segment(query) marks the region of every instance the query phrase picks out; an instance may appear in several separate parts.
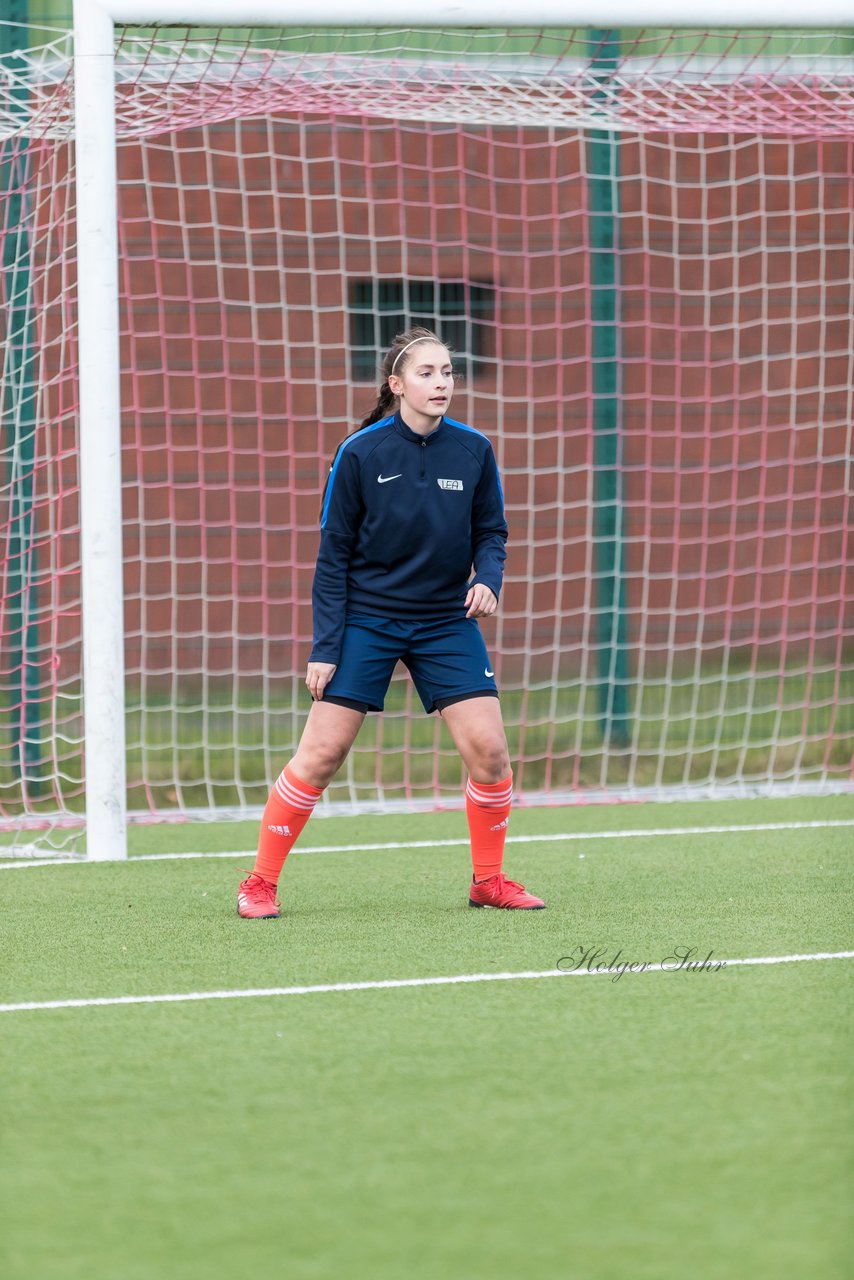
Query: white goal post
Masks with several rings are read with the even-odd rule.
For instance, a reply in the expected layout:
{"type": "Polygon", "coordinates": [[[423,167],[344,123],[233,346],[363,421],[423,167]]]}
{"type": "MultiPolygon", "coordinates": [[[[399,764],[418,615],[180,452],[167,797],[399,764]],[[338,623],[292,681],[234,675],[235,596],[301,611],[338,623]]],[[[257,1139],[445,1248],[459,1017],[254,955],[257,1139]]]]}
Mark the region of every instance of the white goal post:
{"type": "MultiPolygon", "coordinates": [[[[81,498],[85,720],[86,817],[88,856],[93,859],[120,859],[127,855],[125,783],[125,719],[120,416],[114,29],[118,25],[288,26],[306,22],[306,8],[289,0],[250,0],[236,8],[232,0],[74,0],[74,35],[80,397],[81,498]]],[[[691,5],[682,0],[600,0],[527,0],[431,0],[417,20],[421,27],[617,27],[625,26],[775,28],[852,27],[851,0],[696,0],[691,5]]],[[[315,0],[309,15],[312,26],[400,26],[399,0],[315,0]]]]}

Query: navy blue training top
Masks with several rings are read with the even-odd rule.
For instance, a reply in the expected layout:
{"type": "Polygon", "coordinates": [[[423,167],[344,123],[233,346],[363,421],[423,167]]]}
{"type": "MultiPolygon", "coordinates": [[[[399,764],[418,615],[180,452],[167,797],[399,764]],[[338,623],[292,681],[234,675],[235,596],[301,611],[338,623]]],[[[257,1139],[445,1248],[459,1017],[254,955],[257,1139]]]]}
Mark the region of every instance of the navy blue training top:
{"type": "Polygon", "coordinates": [[[339,663],[345,616],[363,614],[389,618],[435,618],[464,616],[467,588],[474,582],[486,584],[498,598],[502,583],[507,531],[501,485],[491,442],[481,432],[445,416],[434,431],[425,437],[413,432],[397,413],[350,435],[338,448],[328,479],[321,514],[321,536],[313,587],[314,642],[309,661],[339,663]]]}

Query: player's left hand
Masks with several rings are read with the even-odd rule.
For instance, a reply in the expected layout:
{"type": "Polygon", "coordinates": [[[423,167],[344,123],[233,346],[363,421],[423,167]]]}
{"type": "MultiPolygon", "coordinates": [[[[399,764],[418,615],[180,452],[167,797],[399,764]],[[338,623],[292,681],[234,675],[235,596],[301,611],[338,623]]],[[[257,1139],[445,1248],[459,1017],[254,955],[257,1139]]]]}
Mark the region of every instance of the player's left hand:
{"type": "Polygon", "coordinates": [[[464,603],[467,609],[466,618],[486,617],[496,613],[498,602],[496,597],[489,587],[482,583],[474,583],[468,592],[464,603]]]}

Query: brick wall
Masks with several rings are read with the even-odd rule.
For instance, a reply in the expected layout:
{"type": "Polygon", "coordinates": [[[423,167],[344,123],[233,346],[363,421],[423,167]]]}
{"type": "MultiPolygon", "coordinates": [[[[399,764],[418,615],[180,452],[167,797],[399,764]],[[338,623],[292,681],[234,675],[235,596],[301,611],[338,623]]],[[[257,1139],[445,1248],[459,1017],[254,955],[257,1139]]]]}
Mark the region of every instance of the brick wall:
{"type": "MultiPolygon", "coordinates": [[[[347,282],[379,277],[490,282],[497,290],[491,350],[479,375],[458,390],[453,412],[491,435],[503,470],[512,535],[502,637],[509,652],[526,640],[577,650],[589,625],[593,433],[588,215],[584,149],[577,136],[550,138],[538,131],[302,120],[255,120],[123,145],[121,154],[122,340],[129,664],[153,670],[299,670],[306,656],[319,495],[334,447],[373,404],[373,387],[349,378],[347,282]]],[[[834,644],[849,586],[844,579],[847,513],[843,456],[850,450],[854,217],[852,143],[653,135],[621,141],[619,242],[620,384],[627,591],[632,645],[660,655],[668,647],[834,644]]]]}

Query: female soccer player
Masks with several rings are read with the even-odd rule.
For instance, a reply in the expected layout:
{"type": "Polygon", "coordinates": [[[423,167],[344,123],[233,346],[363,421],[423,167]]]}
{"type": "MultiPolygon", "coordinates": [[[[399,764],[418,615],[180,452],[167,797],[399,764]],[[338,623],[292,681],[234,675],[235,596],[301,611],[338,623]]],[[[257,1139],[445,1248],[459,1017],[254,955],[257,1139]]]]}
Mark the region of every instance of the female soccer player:
{"type": "Polygon", "coordinates": [[[313,703],[296,753],[275,783],[264,811],[254,871],[238,887],[238,915],[251,919],[279,917],[277,885],[283,864],[324,790],[347,757],[368,711],[379,712],[398,659],[408,668],[426,712],[441,714],[469,773],[465,796],[473,869],[469,906],[537,910],[546,904],[502,873],[504,843],[511,804],[512,774],[493,669],[476,619],[495,614],[502,581],[507,533],[500,482],[491,444],[484,435],[445,416],[455,386],[449,351],[432,331],[416,327],[396,338],[383,363],[383,380],[376,406],[357,431],[342,442],[334,458],[323,496],[320,543],[313,586],[314,641],[305,678],[313,703]]]}

